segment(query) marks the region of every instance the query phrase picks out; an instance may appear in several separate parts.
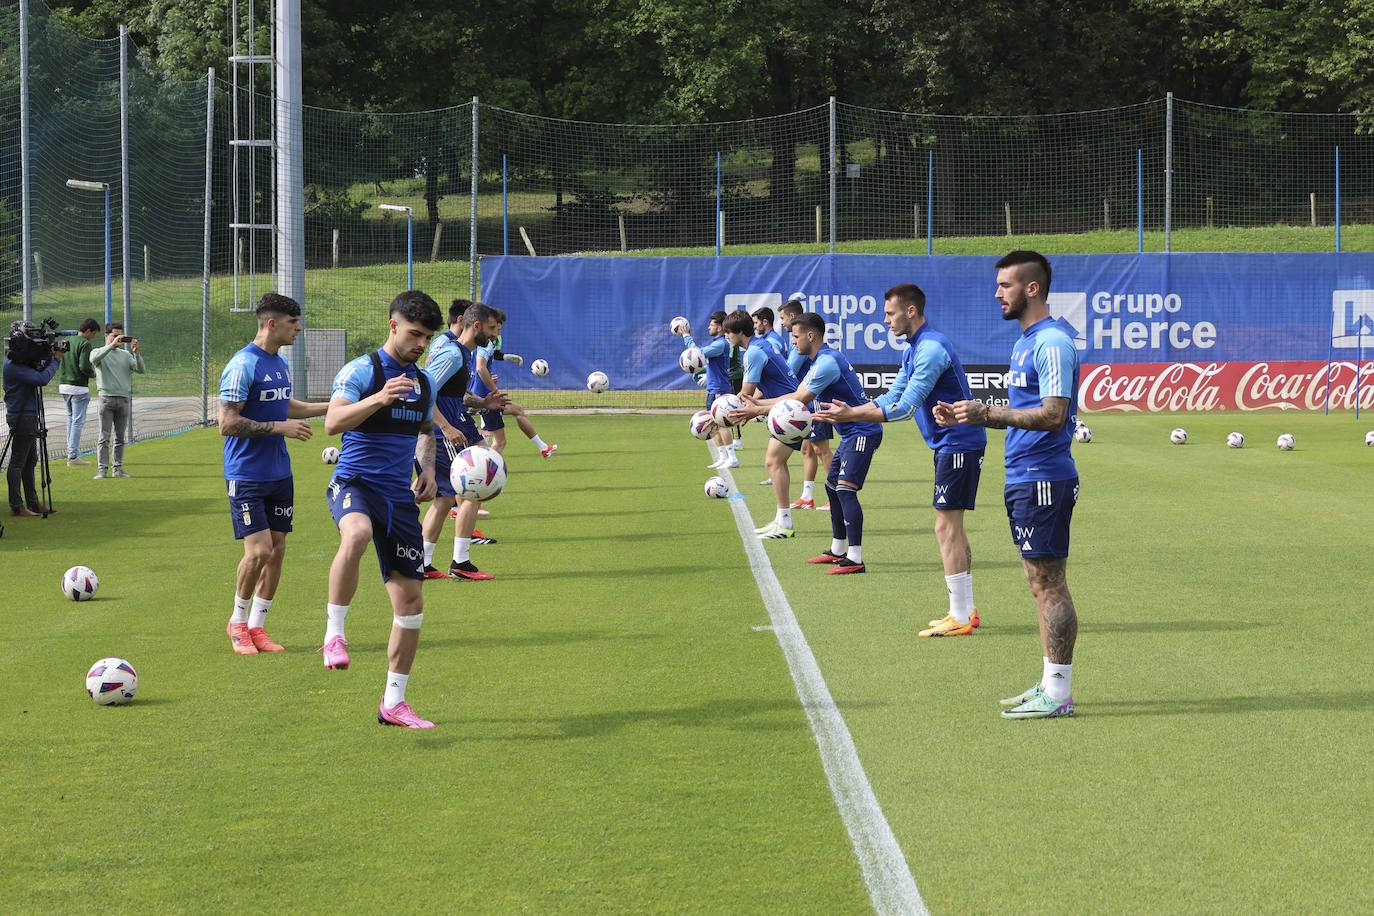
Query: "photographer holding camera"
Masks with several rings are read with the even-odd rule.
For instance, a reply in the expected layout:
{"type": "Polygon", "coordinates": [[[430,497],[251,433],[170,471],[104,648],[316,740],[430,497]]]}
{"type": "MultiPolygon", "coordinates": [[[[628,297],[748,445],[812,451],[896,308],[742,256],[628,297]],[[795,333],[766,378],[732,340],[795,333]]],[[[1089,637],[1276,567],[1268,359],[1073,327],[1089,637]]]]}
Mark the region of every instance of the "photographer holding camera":
{"type": "Polygon", "coordinates": [[[139,353],[139,340],[126,336],[121,322],[108,322],[105,326],[105,346],[92,350],[89,359],[95,371],[98,392],[101,398],[100,409],[100,437],[98,443],[98,469],[94,479],[103,479],[107,477],[126,478],[130,476],[123,470],[123,455],[132,406],[132,373],[145,373],[143,358],[139,353]],[[113,437],[113,465],[109,451],[113,437]],[[129,350],[122,349],[127,342],[129,350]]]}
{"type": "Polygon", "coordinates": [[[10,510],[14,516],[37,517],[45,513],[34,481],[41,445],[40,438],[47,434],[42,422],[42,388],[56,375],[66,345],[51,338],[45,338],[31,325],[17,321],[12,331],[3,365],[4,400],[10,433],[10,451],[7,477],[10,510]],[[35,340],[43,344],[43,349],[36,349],[35,340]]]}
{"type": "Polygon", "coordinates": [[[80,443],[86,418],[89,399],[89,385],[95,374],[89,358],[92,348],[91,340],[101,328],[96,319],[88,318],[82,321],[71,342],[70,348],[62,358],[58,375],[59,391],[67,408],[67,466],[89,466],[90,462],[79,459],[80,443]]]}

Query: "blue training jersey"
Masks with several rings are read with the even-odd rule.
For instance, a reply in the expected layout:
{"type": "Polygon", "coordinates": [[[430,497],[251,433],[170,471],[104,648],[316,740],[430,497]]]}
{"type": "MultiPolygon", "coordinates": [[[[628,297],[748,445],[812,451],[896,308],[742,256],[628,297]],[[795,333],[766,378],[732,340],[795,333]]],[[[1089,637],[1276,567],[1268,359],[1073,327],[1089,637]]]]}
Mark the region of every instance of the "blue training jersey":
{"type": "Polygon", "coordinates": [[[799,381],[788,367],[786,362],[779,353],[774,350],[766,338],[754,338],[750,343],[744,354],[744,369],[743,382],[757,384],[760,397],[768,399],[781,397],[795,392],[799,386],[799,381]]]}
{"type": "MultiPolygon", "coordinates": [[[[396,433],[371,433],[353,429],[343,433],[341,455],[333,477],[340,479],[359,478],[393,500],[409,499],[416,442],[416,436],[396,433]]],[[[373,383],[374,369],[371,353],[356,358],[344,366],[334,379],[332,398],[344,398],[355,403],[377,392],[373,383]]],[[[429,387],[430,397],[423,401],[419,393],[379,409],[374,415],[387,414],[397,422],[423,422],[431,419],[435,387],[431,377],[429,387]]],[[[403,366],[383,349],[376,351],[381,360],[384,381],[402,374],[413,379],[428,373],[413,364],[403,366]]]]}
{"type": "MultiPolygon", "coordinates": [[[[479,357],[486,365],[487,372],[491,372],[491,363],[499,342],[499,338],[490,341],[484,346],[474,348],[471,352],[472,357],[471,378],[470,386],[472,393],[480,397],[484,397],[492,392],[486,384],[478,371],[477,364],[479,357]]],[[[445,417],[450,415],[445,411],[445,417]]]]}
{"type": "MultiPolygon", "coordinates": [[[[475,376],[473,355],[450,330],[436,336],[430,347],[426,362],[426,369],[434,383],[435,395],[435,408],[449,424],[457,424],[468,412],[463,396],[471,387],[470,379],[475,376]],[[445,388],[453,389],[446,393],[445,388]]],[[[436,437],[443,436],[437,424],[433,430],[436,437]]]]}
{"type": "MultiPolygon", "coordinates": [[[[252,342],[232,356],[221,375],[219,398],[224,402],[244,404],[240,414],[245,418],[261,422],[286,421],[292,396],[292,386],[288,365],[278,354],[270,354],[252,342]]],[[[283,435],[272,435],[259,437],[225,436],[223,453],[225,479],[243,481],[272,481],[290,478],[292,474],[289,456],[283,435]]]]}
{"type": "MultiPolygon", "coordinates": [[[[706,371],[707,389],[715,391],[729,392],[732,388],[729,376],[730,344],[724,336],[720,335],[712,338],[710,342],[700,348],[707,360],[706,371]]],[[[684,349],[697,346],[690,334],[683,337],[684,349]]]]}
{"type": "Polygon", "coordinates": [[[934,451],[967,452],[985,450],[986,433],[983,427],[973,425],[939,426],[934,419],[933,408],[938,401],[949,403],[973,398],[965,372],[948,339],[928,323],[923,324],[908,340],[909,346],[904,354],[901,368],[889,391],[874,400],[883,410],[885,421],[890,422],[913,417],[927,445],[934,451]]]}
{"type": "Polygon", "coordinates": [[[1025,329],[1013,348],[1009,374],[1009,406],[1014,409],[1028,409],[1040,407],[1045,397],[1060,397],[1069,399],[1069,408],[1063,425],[1057,430],[1038,431],[1008,427],[1005,446],[1006,482],[1012,484],[1040,481],[1056,481],[1077,478],[1077,472],[1070,450],[1074,421],[1076,417],[1079,380],[1079,362],[1072,329],[1056,318],[1045,318],[1025,329]]]}
{"type": "MultiPolygon", "coordinates": [[[[801,385],[816,396],[816,401],[825,402],[838,399],[852,406],[859,406],[869,403],[860,380],[844,355],[828,346],[822,346],[813,358],[801,385]]],[[[881,435],[881,424],[867,421],[853,421],[834,424],[842,438],[859,435],[881,435]]]]}

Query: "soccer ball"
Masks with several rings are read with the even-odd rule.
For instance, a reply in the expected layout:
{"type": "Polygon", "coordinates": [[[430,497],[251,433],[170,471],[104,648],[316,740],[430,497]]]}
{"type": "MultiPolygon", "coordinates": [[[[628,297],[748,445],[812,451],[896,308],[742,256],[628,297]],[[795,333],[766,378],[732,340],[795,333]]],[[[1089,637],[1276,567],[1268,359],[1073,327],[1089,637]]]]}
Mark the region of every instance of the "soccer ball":
{"type": "Polygon", "coordinates": [[[606,373],[599,371],[593,371],[587,378],[586,384],[589,391],[600,394],[604,392],[610,388],[610,380],[606,373]]]}
{"type": "Polygon", "coordinates": [[[812,413],[806,405],[794,399],[787,398],[775,404],[769,411],[767,417],[767,424],[770,436],[785,444],[792,444],[800,441],[811,432],[813,424],[812,413]]]}
{"type": "Polygon", "coordinates": [[[690,421],[690,432],[696,439],[707,440],[715,433],[717,428],[708,410],[700,410],[693,415],[690,421]]]}
{"type": "Polygon", "coordinates": [[[92,569],[84,566],[75,566],[66,571],[62,578],[61,586],[63,594],[72,600],[78,602],[92,599],[98,588],[98,578],[92,569]]]}
{"type": "Polygon", "coordinates": [[[700,373],[706,366],[706,359],[700,348],[692,347],[684,350],[679,357],[679,366],[685,372],[692,374],[700,373]]]}
{"type": "Polygon", "coordinates": [[[340,458],[340,452],[338,448],[333,446],[329,446],[324,449],[321,454],[321,459],[323,463],[331,465],[336,464],[340,458]]]}
{"type": "Polygon", "coordinates": [[[1277,439],[1276,444],[1279,449],[1285,451],[1290,451],[1294,449],[1295,445],[1295,437],[1290,434],[1282,434],[1277,439]]]}
{"type": "Polygon", "coordinates": [[[729,488],[725,480],[717,475],[708,479],[704,485],[704,491],[706,496],[712,498],[722,499],[727,497],[729,493],[729,488]]]}
{"type": "Polygon", "coordinates": [[[1239,432],[1232,432],[1227,435],[1226,442],[1227,446],[1234,449],[1243,448],[1245,443],[1245,439],[1243,434],[1239,432]]]}
{"type": "Polygon", "coordinates": [[[1091,443],[1093,436],[1091,429],[1085,424],[1079,423],[1075,428],[1073,435],[1074,439],[1081,443],[1091,443]]]}
{"type": "Polygon", "coordinates": [[[1374,447],[1374,431],[1371,431],[1366,434],[1365,439],[1365,445],[1370,447],[1374,447]]]}
{"type": "Polygon", "coordinates": [[[728,419],[730,413],[742,407],[743,403],[737,395],[731,394],[725,394],[717,397],[712,404],[710,408],[711,415],[717,426],[726,427],[731,425],[728,419]]]}
{"type": "Polygon", "coordinates": [[[1179,428],[1174,428],[1170,434],[1170,440],[1173,444],[1182,445],[1186,443],[1188,439],[1188,435],[1185,429],[1179,428]]]}
{"type": "Polygon", "coordinates": [[[695,375],[695,380],[697,387],[701,388],[705,388],[706,384],[706,378],[704,373],[695,375]]]}
{"type": "Polygon", "coordinates": [[[457,495],[462,499],[479,502],[493,499],[501,493],[506,483],[507,475],[506,465],[500,453],[484,446],[472,446],[461,451],[453,461],[450,473],[450,481],[457,495]]]}
{"type": "Polygon", "coordinates": [[[137,675],[132,665],[127,660],[112,657],[100,659],[91,666],[86,676],[86,693],[98,705],[119,705],[127,703],[134,698],[138,681],[137,675]]]}
{"type": "Polygon", "coordinates": [[[676,316],[670,323],[670,332],[677,335],[685,335],[690,329],[690,324],[687,318],[680,316],[676,316]]]}
{"type": "Polygon", "coordinates": [[[548,375],[549,371],[549,365],[547,361],[543,359],[535,359],[532,363],[530,368],[531,374],[537,377],[544,377],[548,375]]]}

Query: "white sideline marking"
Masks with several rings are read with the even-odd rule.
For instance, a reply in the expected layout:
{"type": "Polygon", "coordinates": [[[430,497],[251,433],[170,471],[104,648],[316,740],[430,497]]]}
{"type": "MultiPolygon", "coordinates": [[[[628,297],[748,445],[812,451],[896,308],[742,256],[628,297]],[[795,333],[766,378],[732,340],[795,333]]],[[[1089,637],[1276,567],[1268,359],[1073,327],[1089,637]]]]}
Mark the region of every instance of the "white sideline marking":
{"type": "MultiPolygon", "coordinates": [[[[816,741],[827,780],[850,838],[874,907],[878,914],[929,915],[902,851],[876,799],[842,715],[835,704],[816,661],[762,545],[753,532],[753,523],[743,500],[728,500],[752,571],[816,741]]],[[[728,469],[719,471],[733,491],[736,485],[728,469]]]]}

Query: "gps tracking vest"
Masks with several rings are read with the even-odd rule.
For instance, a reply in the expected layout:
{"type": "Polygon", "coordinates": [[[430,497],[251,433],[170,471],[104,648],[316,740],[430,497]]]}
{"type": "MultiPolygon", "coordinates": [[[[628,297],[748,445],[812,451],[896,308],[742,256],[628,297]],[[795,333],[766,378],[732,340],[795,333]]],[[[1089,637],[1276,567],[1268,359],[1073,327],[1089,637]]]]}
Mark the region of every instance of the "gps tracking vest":
{"type": "MultiPolygon", "coordinates": [[[[413,399],[402,399],[375,412],[356,427],[356,431],[369,434],[386,434],[418,436],[425,417],[425,407],[431,402],[430,379],[424,372],[417,372],[416,380],[420,387],[420,394],[413,399]]],[[[374,350],[370,355],[373,368],[373,377],[368,396],[379,391],[384,387],[386,379],[379,353],[374,350]]]]}

